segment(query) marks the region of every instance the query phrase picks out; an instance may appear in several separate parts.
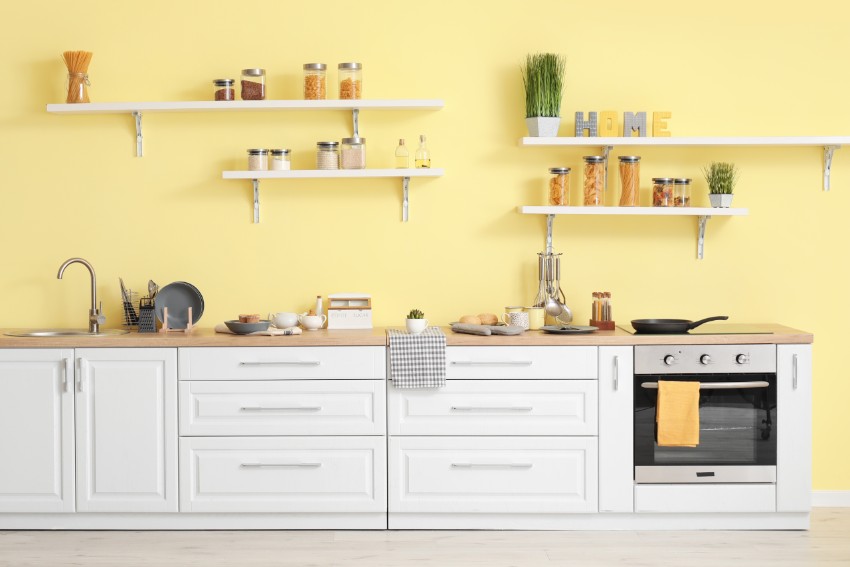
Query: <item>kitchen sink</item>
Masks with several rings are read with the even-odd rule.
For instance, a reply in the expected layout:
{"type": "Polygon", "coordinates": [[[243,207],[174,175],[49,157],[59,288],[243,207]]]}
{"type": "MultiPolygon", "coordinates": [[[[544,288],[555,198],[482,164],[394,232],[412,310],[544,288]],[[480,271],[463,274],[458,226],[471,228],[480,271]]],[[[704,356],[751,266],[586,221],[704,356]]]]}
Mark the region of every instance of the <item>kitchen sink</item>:
{"type": "Polygon", "coordinates": [[[16,337],[43,337],[47,338],[54,337],[77,336],[86,336],[97,337],[121,335],[129,333],[129,331],[121,329],[104,329],[97,332],[92,332],[82,329],[43,329],[41,330],[32,330],[8,332],[4,335],[16,337]]]}

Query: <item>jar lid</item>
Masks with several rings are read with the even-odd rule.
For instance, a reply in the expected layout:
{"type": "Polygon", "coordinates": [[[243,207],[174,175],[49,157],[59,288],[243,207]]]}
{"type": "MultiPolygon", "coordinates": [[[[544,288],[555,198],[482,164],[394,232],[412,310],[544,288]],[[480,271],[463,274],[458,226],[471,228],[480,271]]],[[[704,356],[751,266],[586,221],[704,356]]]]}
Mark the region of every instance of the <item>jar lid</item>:
{"type": "Polygon", "coordinates": [[[674,179],[673,178],[665,177],[660,177],[658,178],[652,178],[652,182],[655,183],[665,183],[670,184],[668,183],[673,183],[674,179]]]}
{"type": "Polygon", "coordinates": [[[328,149],[332,149],[338,147],[339,143],[334,141],[325,141],[323,142],[317,142],[317,147],[319,148],[328,149]]]}
{"type": "Polygon", "coordinates": [[[303,65],[303,69],[306,70],[326,70],[326,64],[322,63],[308,63],[303,65]]]}
{"type": "Polygon", "coordinates": [[[688,178],[675,178],[674,180],[674,184],[679,184],[686,185],[691,183],[692,179],[688,178]]]}
{"type": "Polygon", "coordinates": [[[603,163],[606,159],[602,156],[584,156],[583,158],[586,163],[603,163]]]}
{"type": "Polygon", "coordinates": [[[262,76],[265,74],[265,70],[260,68],[249,68],[247,69],[243,69],[242,72],[243,75],[254,76],[262,76]]]}
{"type": "Polygon", "coordinates": [[[232,86],[236,80],[232,79],[216,79],[212,81],[215,86],[232,86]]]}
{"type": "Polygon", "coordinates": [[[619,161],[622,162],[632,163],[636,163],[640,161],[640,156],[619,156],[619,161]]]}
{"type": "Polygon", "coordinates": [[[285,155],[289,154],[291,150],[289,149],[271,149],[269,150],[272,155],[279,156],[285,155]]]}
{"type": "Polygon", "coordinates": [[[366,139],[359,137],[353,137],[349,138],[342,138],[342,143],[350,145],[361,145],[366,143],[366,139]]]}
{"type": "Polygon", "coordinates": [[[347,62],[338,64],[338,69],[343,70],[341,69],[350,70],[358,70],[362,69],[362,64],[355,62],[347,62]]]}
{"type": "Polygon", "coordinates": [[[248,149],[247,151],[249,155],[267,155],[269,150],[265,149],[248,149]]]}
{"type": "Polygon", "coordinates": [[[572,168],[566,167],[554,167],[549,169],[549,172],[553,174],[561,174],[570,173],[571,169],[572,168]]]}

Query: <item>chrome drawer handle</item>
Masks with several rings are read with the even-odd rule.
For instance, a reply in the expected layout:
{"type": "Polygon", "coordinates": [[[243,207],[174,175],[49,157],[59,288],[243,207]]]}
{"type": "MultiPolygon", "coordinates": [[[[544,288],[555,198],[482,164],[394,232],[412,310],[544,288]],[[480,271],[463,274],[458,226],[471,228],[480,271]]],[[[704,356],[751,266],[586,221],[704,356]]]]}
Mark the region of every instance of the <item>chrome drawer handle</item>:
{"type": "Polygon", "coordinates": [[[451,364],[457,366],[530,366],[534,363],[531,361],[452,361],[451,364]]]}
{"type": "Polygon", "coordinates": [[[613,358],[613,387],[614,391],[618,391],[619,387],[619,356],[615,355],[613,358]]]}
{"type": "Polygon", "coordinates": [[[280,361],[258,362],[243,362],[245,361],[239,363],[240,366],[307,366],[319,366],[322,361],[280,361]]]}
{"type": "Polygon", "coordinates": [[[528,469],[533,467],[533,463],[452,463],[451,468],[477,469],[528,469]]]}
{"type": "Polygon", "coordinates": [[[490,407],[482,406],[451,406],[451,411],[479,411],[496,412],[500,411],[519,412],[528,412],[533,411],[533,406],[510,406],[500,407],[494,406],[490,407]]]}
{"type": "Polygon", "coordinates": [[[302,463],[241,463],[240,468],[318,468],[322,466],[322,463],[312,462],[306,462],[302,463]]]}
{"type": "Polygon", "coordinates": [[[289,406],[273,407],[251,406],[246,406],[244,407],[240,407],[240,411],[248,412],[277,411],[321,411],[323,406],[289,406]]]}
{"type": "MultiPolygon", "coordinates": [[[[769,383],[766,381],[753,381],[749,382],[730,382],[708,383],[700,383],[700,390],[710,390],[741,389],[750,389],[765,388],[769,387],[769,383]]],[[[640,386],[645,389],[658,389],[658,382],[644,382],[640,386]]]]}
{"type": "Polygon", "coordinates": [[[796,390],[798,386],[798,355],[793,353],[792,358],[792,390],[796,390]]]}

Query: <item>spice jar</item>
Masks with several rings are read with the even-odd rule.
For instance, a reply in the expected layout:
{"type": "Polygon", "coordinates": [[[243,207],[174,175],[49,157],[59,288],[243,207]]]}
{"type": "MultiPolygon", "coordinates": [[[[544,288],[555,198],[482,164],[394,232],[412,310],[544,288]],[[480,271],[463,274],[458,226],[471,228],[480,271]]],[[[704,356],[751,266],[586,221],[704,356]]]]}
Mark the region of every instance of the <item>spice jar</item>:
{"type": "Polygon", "coordinates": [[[339,142],[331,141],[333,142],[317,142],[317,169],[322,170],[334,170],[339,169],[339,142]]]}
{"type": "Polygon", "coordinates": [[[602,156],[584,156],[584,203],[585,206],[600,206],[604,205],[603,197],[604,195],[605,173],[605,158],[602,156]]]}
{"type": "Polygon", "coordinates": [[[234,79],[217,79],[212,81],[215,88],[214,93],[214,100],[219,101],[231,101],[235,100],[234,79]]]}
{"type": "Polygon", "coordinates": [[[270,157],[270,169],[277,171],[290,170],[290,149],[269,149],[270,157]]]}
{"type": "Polygon", "coordinates": [[[366,166],[366,153],[365,138],[355,137],[342,139],[341,156],[341,169],[364,169],[366,166]]]}
{"type": "Polygon", "coordinates": [[[656,207],[670,207],[674,206],[673,195],[673,178],[665,177],[661,178],[653,178],[652,205],[656,207]]]}
{"type": "Polygon", "coordinates": [[[247,149],[248,157],[248,169],[253,171],[268,170],[268,149],[247,149]]]}
{"type": "Polygon", "coordinates": [[[570,175],[571,169],[567,167],[553,167],[548,170],[553,175],[549,183],[549,205],[556,206],[569,206],[569,197],[570,175]]]}
{"type": "Polygon", "coordinates": [[[265,100],[265,70],[258,68],[251,68],[249,69],[243,69],[241,73],[241,96],[242,100],[265,100]]]}
{"type": "Polygon", "coordinates": [[[309,63],[303,65],[304,77],[304,100],[322,100],[326,99],[326,65],[322,63],[309,63]]]}
{"type": "Polygon", "coordinates": [[[674,206],[679,207],[689,207],[691,198],[690,191],[690,185],[692,180],[689,178],[674,178],[674,206]]]}
{"type": "Polygon", "coordinates": [[[619,206],[623,207],[630,206],[638,206],[639,188],[640,156],[619,156],[619,169],[621,190],[619,206]]]}
{"type": "Polygon", "coordinates": [[[362,64],[354,62],[348,62],[338,64],[339,94],[339,99],[361,99],[362,89],[362,64]]]}

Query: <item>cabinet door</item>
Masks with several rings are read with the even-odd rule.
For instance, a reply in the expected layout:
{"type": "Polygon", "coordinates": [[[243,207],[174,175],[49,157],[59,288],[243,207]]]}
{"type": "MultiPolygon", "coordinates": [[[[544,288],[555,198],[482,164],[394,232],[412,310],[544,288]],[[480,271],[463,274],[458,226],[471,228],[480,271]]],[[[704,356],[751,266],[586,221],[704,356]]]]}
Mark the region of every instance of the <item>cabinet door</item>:
{"type": "Polygon", "coordinates": [[[633,422],[634,417],[633,402],[633,350],[632,346],[612,347],[604,347],[599,348],[599,490],[599,512],[632,512],[634,507],[633,422]]]}
{"type": "Polygon", "coordinates": [[[811,505],[811,496],[812,484],[811,480],[812,438],[811,418],[812,374],[812,356],[811,345],[777,345],[777,435],[777,512],[809,512],[811,505]]]}
{"type": "Polygon", "coordinates": [[[76,406],[77,463],[77,510],[83,512],[176,512],[178,508],[177,481],[177,398],[176,349],[130,348],[76,349],[79,376],[76,406]]]}
{"type": "Polygon", "coordinates": [[[54,349],[0,349],[0,512],[73,512],[74,462],[74,395],[73,351],[54,349]]]}

